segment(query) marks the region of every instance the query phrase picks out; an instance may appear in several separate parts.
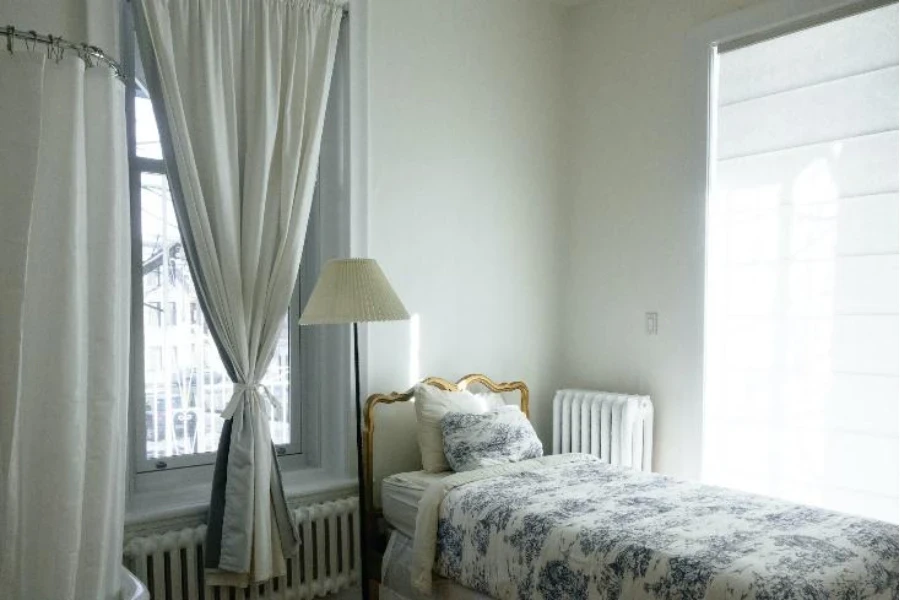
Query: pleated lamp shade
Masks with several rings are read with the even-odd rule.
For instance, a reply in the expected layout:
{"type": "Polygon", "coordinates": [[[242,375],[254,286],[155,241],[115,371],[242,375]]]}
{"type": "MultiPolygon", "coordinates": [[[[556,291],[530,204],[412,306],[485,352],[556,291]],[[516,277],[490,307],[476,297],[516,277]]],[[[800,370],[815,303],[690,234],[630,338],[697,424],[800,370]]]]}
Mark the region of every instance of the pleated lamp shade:
{"type": "Polygon", "coordinates": [[[372,259],[353,258],[329,260],[324,266],[314,289],[299,321],[299,325],[334,324],[361,322],[406,320],[411,317],[392,288],[377,262],[372,259]]]}

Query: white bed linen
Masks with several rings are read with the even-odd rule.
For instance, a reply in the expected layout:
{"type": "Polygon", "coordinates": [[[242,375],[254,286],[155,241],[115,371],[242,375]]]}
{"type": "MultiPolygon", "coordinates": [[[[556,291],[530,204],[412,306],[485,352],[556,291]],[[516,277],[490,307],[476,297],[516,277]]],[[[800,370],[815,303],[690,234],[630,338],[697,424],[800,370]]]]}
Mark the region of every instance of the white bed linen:
{"type": "Polygon", "coordinates": [[[414,538],[418,508],[419,502],[430,484],[441,480],[453,474],[453,472],[431,473],[424,471],[416,471],[396,474],[385,478],[382,482],[381,493],[382,511],[385,519],[393,528],[399,531],[409,538],[414,538]]]}
{"type": "Polygon", "coordinates": [[[421,510],[417,511],[417,526],[414,530],[414,554],[411,574],[413,587],[427,595],[432,591],[432,571],[435,560],[437,542],[439,513],[441,504],[445,496],[456,487],[494,477],[532,470],[543,465],[551,466],[560,465],[579,460],[582,455],[562,454],[541,457],[520,462],[496,465],[459,473],[446,473],[444,478],[435,481],[426,491],[420,504],[421,510]]]}
{"type": "Polygon", "coordinates": [[[410,575],[412,560],[413,540],[398,531],[392,533],[385,551],[382,566],[382,582],[379,596],[381,600],[491,600],[490,597],[445,578],[435,575],[431,595],[426,595],[413,589],[410,575]]]}

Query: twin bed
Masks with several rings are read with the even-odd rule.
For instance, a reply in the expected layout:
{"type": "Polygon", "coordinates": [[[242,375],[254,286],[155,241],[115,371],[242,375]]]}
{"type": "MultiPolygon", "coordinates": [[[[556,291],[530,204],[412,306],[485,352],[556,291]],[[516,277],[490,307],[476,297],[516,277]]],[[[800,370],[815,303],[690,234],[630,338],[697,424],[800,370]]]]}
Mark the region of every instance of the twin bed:
{"type": "MultiPolygon", "coordinates": [[[[459,472],[424,473],[416,434],[417,422],[411,392],[370,396],[365,413],[365,462],[370,520],[382,519],[390,535],[384,559],[381,599],[435,598],[483,599],[718,598],[762,599],[825,598],[898,598],[898,527],[890,524],[604,464],[592,456],[576,454],[547,456],[459,472]]],[[[528,414],[528,389],[522,382],[497,384],[483,375],[470,375],[455,383],[432,377],[424,382],[443,390],[458,391],[477,386],[499,394],[528,414]]]]}

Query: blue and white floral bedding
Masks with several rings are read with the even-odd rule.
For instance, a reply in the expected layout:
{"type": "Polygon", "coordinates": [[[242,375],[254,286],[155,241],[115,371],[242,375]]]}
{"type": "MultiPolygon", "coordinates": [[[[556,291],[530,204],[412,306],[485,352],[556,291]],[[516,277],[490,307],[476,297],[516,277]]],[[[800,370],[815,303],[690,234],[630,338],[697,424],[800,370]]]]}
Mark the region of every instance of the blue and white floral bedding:
{"type": "Polygon", "coordinates": [[[561,455],[451,475],[428,489],[419,507],[412,578],[418,590],[429,591],[432,567],[442,576],[499,599],[716,598],[753,599],[825,599],[898,598],[898,526],[653,474],[608,466],[588,455],[561,455]]]}
{"type": "Polygon", "coordinates": [[[543,447],[527,417],[515,406],[507,406],[500,409],[482,414],[474,414],[451,412],[445,415],[440,422],[443,438],[444,453],[448,463],[453,470],[459,472],[543,456],[543,447]]]}

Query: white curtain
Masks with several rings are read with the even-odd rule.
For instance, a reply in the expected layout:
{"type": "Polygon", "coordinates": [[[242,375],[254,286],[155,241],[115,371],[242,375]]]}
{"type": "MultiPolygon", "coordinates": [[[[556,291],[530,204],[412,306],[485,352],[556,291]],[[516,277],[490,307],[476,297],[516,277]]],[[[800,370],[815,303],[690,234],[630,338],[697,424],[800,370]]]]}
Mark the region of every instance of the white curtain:
{"type": "Polygon", "coordinates": [[[286,0],[251,2],[243,0],[143,0],[137,13],[141,51],[157,119],[161,128],[179,224],[203,311],[224,363],[236,385],[234,398],[222,415],[225,419],[215,471],[208,526],[206,560],[208,582],[240,585],[284,574],[284,558],[297,550],[297,535],[288,513],[271,442],[267,414],[272,399],[260,382],[271,359],[280,323],[285,316],[297,276],[314,189],[323,124],[341,18],[341,7],[325,2],[286,0]]]}
{"type": "Polygon", "coordinates": [[[897,523],[900,491],[900,436],[898,432],[900,365],[898,182],[898,6],[893,4],[719,54],[714,182],[708,210],[706,327],[707,333],[704,476],[710,482],[897,523]]]}
{"type": "Polygon", "coordinates": [[[124,86],[107,67],[88,68],[76,56],[55,61],[20,48],[15,54],[0,53],[0,324],[0,596],[19,600],[118,599],[124,514],[130,310],[130,236],[124,113],[124,86]]]}

